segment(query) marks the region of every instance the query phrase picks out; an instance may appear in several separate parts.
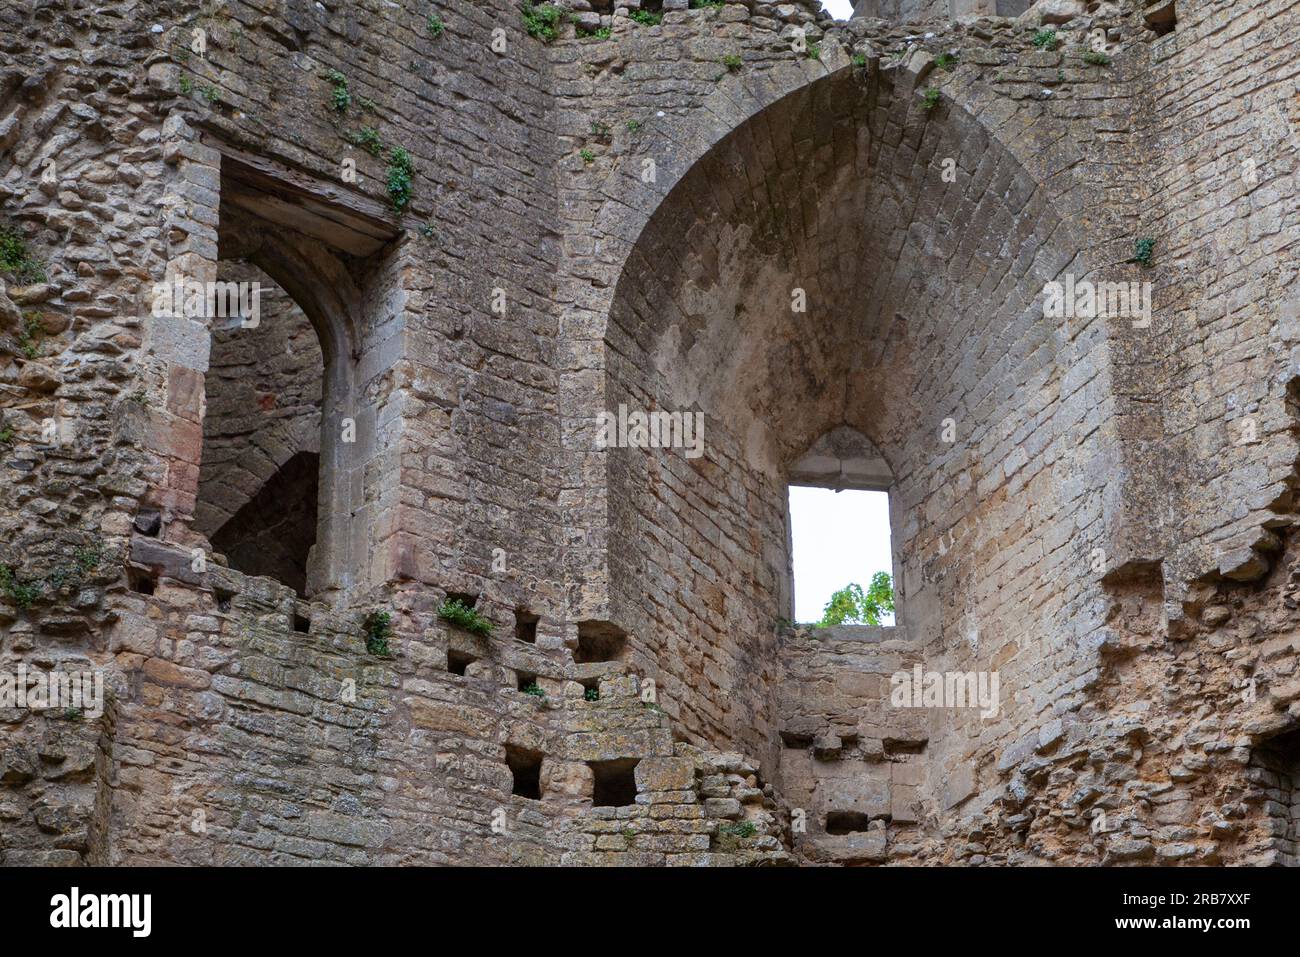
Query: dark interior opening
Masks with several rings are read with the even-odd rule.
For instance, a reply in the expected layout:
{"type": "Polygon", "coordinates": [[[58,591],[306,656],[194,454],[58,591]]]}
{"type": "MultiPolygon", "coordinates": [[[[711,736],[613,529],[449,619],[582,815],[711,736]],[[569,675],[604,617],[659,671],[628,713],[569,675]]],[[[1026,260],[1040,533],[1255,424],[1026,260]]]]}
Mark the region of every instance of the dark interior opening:
{"type": "Polygon", "coordinates": [[[468,608],[474,609],[480,597],[478,594],[453,592],[446,592],[446,602],[456,601],[468,608]]]}
{"type": "Polygon", "coordinates": [[[812,735],[785,731],[781,731],[779,734],[783,747],[795,750],[805,750],[811,747],[814,739],[812,735]]]}
{"type": "Polygon", "coordinates": [[[1177,20],[1175,0],[1163,0],[1163,2],[1149,3],[1144,12],[1144,19],[1147,26],[1158,36],[1166,35],[1175,29],[1177,20]]]}
{"type": "Polygon", "coordinates": [[[1253,749],[1246,775],[1252,787],[1246,794],[1246,802],[1262,804],[1267,830],[1265,838],[1270,855],[1268,862],[1276,866],[1300,867],[1300,728],[1263,741],[1253,749]]]}
{"type": "Polygon", "coordinates": [[[271,577],[301,594],[305,594],[308,557],[316,538],[319,455],[313,452],[300,451],[292,456],[211,538],[214,549],[225,555],[230,567],[250,575],[271,577]]]}
{"type": "Polygon", "coordinates": [[[868,831],[870,819],[867,815],[859,812],[845,811],[834,811],[827,814],[825,824],[827,833],[833,835],[841,835],[868,831]]]}
{"type": "Polygon", "coordinates": [[[235,593],[221,588],[215,588],[215,594],[217,609],[219,612],[226,613],[230,612],[235,593]]]}
{"type": "Polygon", "coordinates": [[[613,806],[617,807],[633,805],[637,794],[634,772],[639,760],[630,758],[605,761],[588,762],[594,773],[593,806],[613,806]]]}
{"type": "Polygon", "coordinates": [[[575,663],[590,663],[616,661],[621,660],[626,647],[626,633],[611,623],[600,621],[586,621],[578,623],[578,648],[575,654],[575,663]]]}
{"type": "Polygon", "coordinates": [[[448,657],[447,670],[452,674],[464,676],[466,672],[467,666],[475,660],[473,656],[466,653],[452,649],[448,651],[448,657]]]}
{"type": "Polygon", "coordinates": [[[517,690],[524,691],[530,686],[536,683],[537,678],[536,674],[523,671],[517,671],[517,690]]]}
{"type": "Polygon", "coordinates": [[[506,761],[512,774],[512,795],[535,800],[541,800],[540,777],[542,754],[529,750],[506,745],[506,761]]]}
{"type": "Polygon", "coordinates": [[[517,609],[516,614],[516,622],[515,635],[516,639],[526,643],[536,644],[537,628],[539,620],[539,616],[530,613],[524,609],[517,609]]]}
{"type": "Polygon", "coordinates": [[[154,595],[156,587],[155,578],[149,572],[133,569],[128,569],[128,581],[130,589],[135,592],[146,595],[154,595]]]}
{"type": "Polygon", "coordinates": [[[309,618],[296,613],[294,615],[294,628],[295,632],[304,633],[309,633],[311,623],[309,618]]]}

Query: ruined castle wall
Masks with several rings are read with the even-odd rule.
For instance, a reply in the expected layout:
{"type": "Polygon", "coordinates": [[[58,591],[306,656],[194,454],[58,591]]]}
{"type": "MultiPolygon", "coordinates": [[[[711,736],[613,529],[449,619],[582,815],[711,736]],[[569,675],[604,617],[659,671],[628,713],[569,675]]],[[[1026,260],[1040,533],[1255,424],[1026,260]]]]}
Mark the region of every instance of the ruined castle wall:
{"type": "Polygon", "coordinates": [[[114,863],[259,864],[545,864],[549,863],[718,864],[784,860],[773,799],[743,758],[675,746],[666,715],[640,699],[636,680],[616,665],[576,666],[563,655],[506,636],[474,636],[437,621],[429,597],[418,587],[396,594],[390,607],[405,627],[383,654],[367,647],[357,615],[338,618],[324,605],[306,605],[276,583],[214,568],[207,577],[215,593],[200,594],[186,584],[185,552],[160,557],[154,594],[123,596],[121,621],[109,639],[132,689],[120,718],[111,833],[114,863]],[[594,807],[596,765],[628,764],[631,792],[620,805],[594,807]],[[533,795],[517,794],[510,760],[515,752],[537,759],[533,795]],[[750,821],[753,832],[733,841],[720,827],[750,821]]]}
{"type": "Polygon", "coordinates": [[[1214,571],[1249,578],[1259,575],[1279,543],[1267,529],[1292,509],[1295,449],[1285,387],[1296,374],[1294,352],[1298,337],[1295,250],[1300,237],[1300,212],[1293,201],[1300,150],[1300,109],[1294,95],[1297,68],[1288,50],[1288,23],[1295,20],[1294,2],[1178,3],[1176,27],[1150,45],[1150,134],[1143,147],[1152,167],[1142,218],[1144,233],[1158,240],[1155,268],[1159,323],[1131,348],[1145,368],[1161,374],[1144,378],[1162,393],[1158,428],[1141,435],[1142,444],[1161,465],[1145,471],[1167,491],[1147,490],[1153,514],[1165,516],[1160,535],[1171,617],[1181,617],[1189,581],[1214,571]]]}
{"type": "Polygon", "coordinates": [[[85,5],[66,1],[0,12],[0,214],[43,264],[44,275],[7,276],[0,306],[1,563],[11,570],[0,611],[3,664],[73,662],[105,670],[115,703],[103,719],[3,714],[0,851],[6,862],[534,862],[729,863],[783,858],[777,804],[813,815],[806,853],[832,861],[1283,861],[1293,856],[1291,558],[1261,585],[1188,585],[1210,570],[1255,578],[1283,546],[1295,449],[1290,405],[1296,107],[1285,30],[1294,2],[1181,3],[1172,35],[1147,33],[1135,5],[1104,21],[1112,64],[1084,63],[1085,20],[1053,51],[1031,46],[1032,25],[990,21],[916,40],[912,28],[860,21],[835,27],[802,4],[746,3],[668,12],[658,27],[613,17],[610,38],[526,38],[514,3],[456,4],[436,38],[421,13],[386,4],[85,5]],[[231,376],[206,322],[148,316],[151,285],[178,274],[215,279],[221,259],[245,252],[290,295],[321,339],[325,533],[316,585],[337,587],[306,606],[281,584],[203,564],[203,428],[231,376]],[[867,434],[890,463],[901,629],[872,642],[778,634],[790,606],[784,469],[827,430],[845,423],[867,434]],[[1153,278],[1158,312],[1149,332],[1124,319],[1044,321],[1039,291],[1062,273],[1101,279],[1153,278]],[[916,662],[932,670],[1000,671],[1003,707],[991,722],[971,710],[887,711],[889,674],[916,662]],[[619,406],[703,412],[705,452],[595,448],[595,412],[619,406]],[[476,638],[440,623],[435,610],[447,590],[477,595],[497,634],[476,638]],[[580,620],[629,632],[627,661],[574,663],[580,620]],[[594,809],[596,764],[613,775],[638,760],[632,804],[594,809]],[[411,153],[414,193],[400,217],[387,195],[393,145],[411,153]],[[363,616],[392,611],[392,658],[365,650],[363,616]],[[539,758],[539,800],[512,794],[511,754],[539,758]],[[536,641],[512,636],[516,609],[541,615],[536,641]],[[1126,261],[1148,232],[1159,237],[1151,269],[1126,261]]]}
{"type": "MultiPolygon", "coordinates": [[[[606,407],[700,408],[706,413],[706,456],[694,463],[673,452],[610,452],[610,523],[639,548],[610,551],[613,615],[657,649],[646,657],[687,732],[710,739],[739,733],[745,747],[774,761],[765,621],[788,615],[782,465],[846,416],[880,446],[899,481],[892,500],[905,625],[931,648],[931,660],[966,669],[1001,669],[1009,704],[994,727],[969,719],[932,736],[936,783],[958,767],[976,768],[950,806],[997,784],[1000,752],[1036,730],[1056,702],[1075,704],[1096,663],[1077,640],[1101,623],[1100,575],[1087,570],[1091,547],[1104,546],[1118,515],[1111,481],[1121,456],[1108,402],[1105,327],[1099,322],[1042,323],[1040,290],[1067,267],[1086,276],[1091,256],[1081,253],[1076,219],[1102,203],[1082,170],[1104,178],[1112,127],[1131,106],[1127,87],[1078,62],[1079,51],[1042,52],[1002,35],[935,44],[961,50],[953,109],[931,118],[919,106],[918,77],[949,87],[923,53],[885,80],[872,74],[856,88],[847,70],[744,125],[721,147],[709,138],[715,115],[735,123],[771,104],[787,74],[774,45],[733,76],[715,67],[719,92],[696,122],[686,97],[661,142],[652,119],[638,141],[617,131],[634,100],[612,102],[602,115],[613,132],[607,173],[601,145],[592,171],[619,198],[596,217],[612,240],[638,235],[610,314],[606,407]],[[635,179],[652,156],[673,194],[642,234],[620,204],[642,204],[649,187],[635,179]],[[814,306],[806,323],[789,311],[792,284],[806,289],[814,306]],[[971,429],[949,450],[938,439],[948,413],[971,429]],[[956,157],[958,182],[941,193],[940,160],[956,157]],[[683,151],[704,155],[691,177],[676,179],[683,151]],[[786,264],[791,276],[763,276],[764,255],[786,264]],[[838,317],[862,303],[867,319],[838,317]],[[858,122],[850,122],[855,95],[864,101],[858,122]]],[[[849,59],[852,30],[820,39],[821,63],[788,64],[813,76],[849,59]]],[[[700,44],[701,56],[726,53],[727,43],[700,44]]],[[[655,29],[695,26],[684,14],[655,29]]],[[[887,33],[877,40],[887,50],[906,45],[887,33]]]]}
{"type": "Polygon", "coordinates": [[[894,708],[892,675],[927,667],[924,645],[910,640],[902,627],[840,626],[828,630],[796,629],[783,634],[780,650],[784,671],[778,694],[781,796],[793,815],[801,813],[805,827],[791,836],[797,853],[814,860],[879,863],[888,859],[901,860],[920,835],[919,823],[935,818],[934,802],[925,794],[926,760],[931,725],[923,709],[894,708]]]}

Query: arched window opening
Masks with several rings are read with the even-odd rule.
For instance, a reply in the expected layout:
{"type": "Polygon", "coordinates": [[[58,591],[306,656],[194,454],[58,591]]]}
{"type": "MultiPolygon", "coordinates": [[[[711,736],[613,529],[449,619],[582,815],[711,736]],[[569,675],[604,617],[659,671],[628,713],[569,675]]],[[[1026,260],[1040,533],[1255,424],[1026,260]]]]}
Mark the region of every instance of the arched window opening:
{"type": "Polygon", "coordinates": [[[206,398],[196,526],[235,570],[271,577],[305,595],[311,551],[317,539],[322,397],[324,366],[320,343],[311,323],[294,301],[260,269],[246,262],[222,262],[218,270],[219,281],[256,284],[258,306],[254,317],[233,316],[213,320],[206,398]]]}
{"type": "Polygon", "coordinates": [[[888,465],[869,438],[844,425],[824,435],[789,467],[788,513],[793,620],[802,623],[831,624],[894,625],[897,592],[894,579],[889,492],[893,479],[888,465]]]}

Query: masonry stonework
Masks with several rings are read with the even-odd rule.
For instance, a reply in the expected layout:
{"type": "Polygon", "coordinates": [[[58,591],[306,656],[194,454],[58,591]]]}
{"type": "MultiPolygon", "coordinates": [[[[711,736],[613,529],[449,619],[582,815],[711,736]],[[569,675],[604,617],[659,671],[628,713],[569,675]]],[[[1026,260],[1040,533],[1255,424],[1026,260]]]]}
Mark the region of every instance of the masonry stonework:
{"type": "Polygon", "coordinates": [[[1299,347],[1300,0],[859,2],[855,19],[835,22],[808,1],[570,0],[550,37],[511,0],[417,4],[50,0],[0,9],[0,674],[94,673],[103,678],[102,708],[0,706],[0,864],[1294,864],[1300,857],[1300,693],[1296,521],[1299,347]],[[807,478],[889,490],[899,624],[891,628],[793,626],[787,485],[807,478]],[[601,415],[622,408],[703,422],[698,449],[601,442],[601,415]],[[1147,287],[1150,314],[1048,313],[1044,289],[1068,281],[1147,287]],[[157,286],[256,282],[260,320],[157,307],[157,286]],[[899,675],[997,676],[996,708],[898,702],[899,675]]]}

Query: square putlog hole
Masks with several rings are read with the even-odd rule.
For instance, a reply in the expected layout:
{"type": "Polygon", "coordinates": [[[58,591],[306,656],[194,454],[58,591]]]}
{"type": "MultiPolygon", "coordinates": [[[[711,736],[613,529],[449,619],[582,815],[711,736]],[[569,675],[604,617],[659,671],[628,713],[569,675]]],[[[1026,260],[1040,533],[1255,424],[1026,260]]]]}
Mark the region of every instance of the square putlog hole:
{"type": "Polygon", "coordinates": [[[520,641],[535,645],[537,637],[537,629],[540,617],[523,609],[517,609],[516,615],[515,638],[520,641]]]}
{"type": "Polygon", "coordinates": [[[449,650],[447,668],[448,672],[456,675],[465,676],[467,667],[476,659],[473,656],[466,653],[454,650],[449,650]]]}
{"type": "Polygon", "coordinates": [[[635,804],[637,790],[635,780],[635,770],[639,759],[628,758],[605,761],[588,762],[594,774],[593,806],[599,807],[604,806],[621,807],[635,804]]]}
{"type": "Polygon", "coordinates": [[[834,811],[827,814],[825,824],[826,832],[831,835],[842,835],[865,832],[869,830],[870,820],[866,814],[850,811],[834,811]]]}
{"type": "Polygon", "coordinates": [[[1177,20],[1175,0],[1158,0],[1158,2],[1149,3],[1143,13],[1145,24],[1158,36],[1164,36],[1171,32],[1175,29],[1177,20]]]}
{"type": "Polygon", "coordinates": [[[577,664],[617,661],[622,660],[626,649],[626,632],[611,623],[602,621],[587,621],[578,623],[578,647],[573,658],[577,664]]]}
{"type": "Polygon", "coordinates": [[[506,762],[512,774],[512,795],[534,800],[541,800],[540,775],[543,755],[538,752],[506,745],[506,762]]]}

